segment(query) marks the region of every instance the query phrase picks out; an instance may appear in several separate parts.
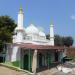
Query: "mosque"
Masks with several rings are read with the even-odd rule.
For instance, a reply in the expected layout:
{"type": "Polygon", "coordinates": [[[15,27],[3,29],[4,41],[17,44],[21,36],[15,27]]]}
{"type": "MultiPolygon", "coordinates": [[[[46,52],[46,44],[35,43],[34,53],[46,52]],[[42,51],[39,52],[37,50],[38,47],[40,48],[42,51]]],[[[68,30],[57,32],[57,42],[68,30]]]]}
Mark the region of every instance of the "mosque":
{"type": "Polygon", "coordinates": [[[21,7],[18,13],[18,21],[17,26],[14,31],[15,35],[13,37],[13,45],[9,46],[6,54],[6,61],[14,62],[19,61],[19,65],[20,63],[19,67],[22,69],[30,71],[34,73],[38,72],[36,71],[44,67],[45,68],[49,68],[51,67],[53,63],[58,63],[62,61],[62,59],[66,54],[66,50],[62,47],[58,47],[54,46],[54,26],[52,23],[49,28],[50,28],[50,34],[49,32],[50,36],[50,40],[46,39],[46,34],[42,31],[37,28],[34,24],[30,24],[27,28],[24,28],[23,21],[24,13],[22,8],[21,7]]]}

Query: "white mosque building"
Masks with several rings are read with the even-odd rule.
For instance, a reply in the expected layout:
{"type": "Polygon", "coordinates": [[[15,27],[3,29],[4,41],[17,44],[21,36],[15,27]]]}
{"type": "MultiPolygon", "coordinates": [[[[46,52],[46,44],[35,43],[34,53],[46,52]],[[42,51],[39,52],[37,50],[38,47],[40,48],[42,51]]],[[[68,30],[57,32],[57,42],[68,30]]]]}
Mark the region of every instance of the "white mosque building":
{"type": "Polygon", "coordinates": [[[18,21],[17,26],[14,31],[14,33],[15,33],[17,34],[13,36],[13,44],[10,48],[9,46],[7,52],[6,57],[6,61],[15,62],[19,61],[20,65],[19,67],[22,69],[28,70],[34,72],[32,73],[36,73],[37,71],[37,69],[39,69],[43,67],[49,68],[50,66],[51,68],[52,63],[62,62],[61,61],[61,59],[65,56],[64,49],[63,47],[58,47],[54,46],[54,26],[52,23],[49,28],[50,28],[50,40],[46,39],[46,34],[42,31],[37,28],[34,24],[30,24],[27,28],[24,28],[23,19],[24,15],[23,10],[21,7],[18,14],[18,21]]]}

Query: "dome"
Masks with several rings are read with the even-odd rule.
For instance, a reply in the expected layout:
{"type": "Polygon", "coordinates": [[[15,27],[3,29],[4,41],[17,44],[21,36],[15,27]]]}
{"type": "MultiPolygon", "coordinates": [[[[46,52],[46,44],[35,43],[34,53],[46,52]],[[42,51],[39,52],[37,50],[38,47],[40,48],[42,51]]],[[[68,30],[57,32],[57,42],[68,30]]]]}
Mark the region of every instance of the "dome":
{"type": "Polygon", "coordinates": [[[40,31],[39,34],[39,36],[46,36],[44,32],[40,31]]]}
{"type": "Polygon", "coordinates": [[[32,24],[25,29],[27,30],[25,30],[27,34],[39,34],[39,30],[36,28],[38,27],[36,27],[32,24]]]}

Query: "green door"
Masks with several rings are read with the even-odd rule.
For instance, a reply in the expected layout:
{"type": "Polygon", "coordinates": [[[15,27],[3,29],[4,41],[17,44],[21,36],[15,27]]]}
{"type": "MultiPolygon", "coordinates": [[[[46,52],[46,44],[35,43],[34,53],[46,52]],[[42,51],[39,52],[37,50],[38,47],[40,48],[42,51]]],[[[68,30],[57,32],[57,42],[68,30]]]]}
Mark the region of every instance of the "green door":
{"type": "Polygon", "coordinates": [[[48,69],[51,68],[52,64],[51,66],[51,58],[50,54],[47,53],[47,61],[48,69]]]}
{"type": "Polygon", "coordinates": [[[58,52],[55,52],[55,61],[58,61],[58,52]]]}
{"type": "Polygon", "coordinates": [[[39,57],[39,67],[42,67],[42,54],[40,52],[39,57]]]}
{"type": "Polygon", "coordinates": [[[24,55],[24,64],[23,62],[24,65],[23,66],[25,70],[28,70],[28,55],[26,55],[28,54],[24,55]]]}

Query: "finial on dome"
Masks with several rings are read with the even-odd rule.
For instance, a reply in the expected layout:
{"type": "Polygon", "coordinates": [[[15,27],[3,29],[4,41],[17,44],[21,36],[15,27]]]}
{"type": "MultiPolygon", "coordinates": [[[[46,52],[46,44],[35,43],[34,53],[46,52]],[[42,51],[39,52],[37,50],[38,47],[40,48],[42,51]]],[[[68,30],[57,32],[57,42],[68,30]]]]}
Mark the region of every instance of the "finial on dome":
{"type": "Polygon", "coordinates": [[[54,25],[53,20],[51,17],[50,26],[53,26],[54,25]]]}
{"type": "Polygon", "coordinates": [[[20,10],[22,10],[22,5],[20,5],[20,10]]]}
{"type": "Polygon", "coordinates": [[[19,12],[23,12],[22,5],[20,5],[20,7],[19,12]]]}

